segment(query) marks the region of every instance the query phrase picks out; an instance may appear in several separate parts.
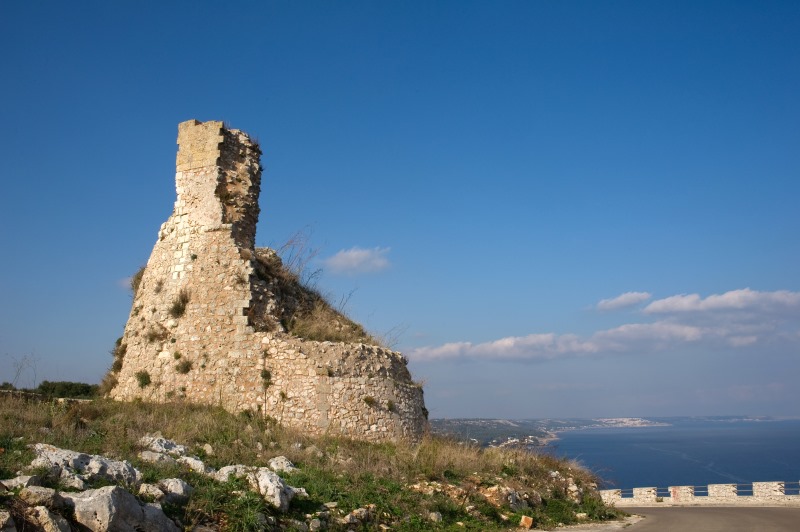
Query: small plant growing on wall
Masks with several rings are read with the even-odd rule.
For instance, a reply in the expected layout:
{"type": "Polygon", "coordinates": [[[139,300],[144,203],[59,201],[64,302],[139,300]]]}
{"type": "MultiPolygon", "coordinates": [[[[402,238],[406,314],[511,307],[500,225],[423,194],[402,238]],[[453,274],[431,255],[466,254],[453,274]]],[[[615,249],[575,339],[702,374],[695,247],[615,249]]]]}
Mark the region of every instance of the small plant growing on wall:
{"type": "Polygon", "coordinates": [[[168,334],[167,330],[160,324],[156,324],[156,325],[148,329],[145,335],[146,340],[151,343],[157,341],[163,341],[167,338],[168,334]]]}
{"type": "Polygon", "coordinates": [[[176,371],[181,374],[186,374],[192,369],[193,363],[189,360],[184,359],[176,364],[176,371]]]}
{"type": "Polygon", "coordinates": [[[182,288],[174,301],[169,311],[170,316],[174,318],[179,318],[185,314],[186,308],[190,300],[190,295],[188,291],[182,288]]]}
{"type": "Polygon", "coordinates": [[[386,406],[387,410],[391,412],[395,412],[396,405],[395,405],[394,401],[390,400],[388,400],[386,406]]]}
{"type": "Polygon", "coordinates": [[[365,396],[363,399],[364,403],[371,407],[375,406],[376,402],[376,400],[371,396],[365,396]]]}
{"type": "Polygon", "coordinates": [[[156,294],[160,293],[162,291],[164,282],[162,281],[164,280],[158,280],[156,283],[154,290],[156,294]]]}
{"type": "Polygon", "coordinates": [[[264,389],[267,389],[271,384],[271,373],[270,371],[266,369],[262,369],[261,372],[262,385],[264,389]]]}
{"type": "Polygon", "coordinates": [[[176,351],[173,353],[173,357],[175,360],[179,360],[182,356],[180,352],[176,351]]]}
{"type": "Polygon", "coordinates": [[[133,293],[134,299],[138,292],[145,270],[145,266],[143,266],[130,278],[130,287],[133,293]]]}
{"type": "Polygon", "coordinates": [[[144,388],[150,384],[151,384],[151,380],[150,376],[148,372],[144,370],[135,373],[135,377],[137,381],[140,388],[144,388]]]}

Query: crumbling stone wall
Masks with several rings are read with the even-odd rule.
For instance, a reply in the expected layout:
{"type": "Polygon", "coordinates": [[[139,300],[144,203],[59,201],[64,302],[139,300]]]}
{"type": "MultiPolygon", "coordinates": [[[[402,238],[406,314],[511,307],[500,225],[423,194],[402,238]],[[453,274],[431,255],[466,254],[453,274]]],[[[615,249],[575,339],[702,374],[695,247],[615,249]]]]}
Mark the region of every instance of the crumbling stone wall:
{"type": "Polygon", "coordinates": [[[221,122],[200,122],[193,120],[179,124],[176,183],[177,197],[173,213],[160,229],[156,243],[138,287],[119,350],[121,363],[110,397],[120,400],[142,399],[151,401],[184,400],[220,405],[231,411],[249,410],[316,434],[328,432],[374,441],[420,438],[425,427],[427,415],[421,387],[413,382],[401,354],[375,345],[310,341],[287,334],[284,322],[301,300],[304,288],[285,276],[279,278],[280,261],[271,250],[254,249],[261,175],[259,146],[241,131],[226,129],[221,122]]]}

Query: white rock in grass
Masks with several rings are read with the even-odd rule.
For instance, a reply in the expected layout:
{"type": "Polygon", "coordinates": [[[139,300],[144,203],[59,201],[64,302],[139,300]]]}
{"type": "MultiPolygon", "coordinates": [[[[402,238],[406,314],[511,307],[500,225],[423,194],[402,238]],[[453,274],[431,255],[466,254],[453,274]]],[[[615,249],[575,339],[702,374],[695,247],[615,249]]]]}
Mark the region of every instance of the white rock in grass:
{"type": "Polygon", "coordinates": [[[122,532],[179,532],[179,528],[164,514],[159,505],[155,504],[142,504],[131,494],[118,486],[108,486],[94,490],[89,490],[78,493],[62,493],[68,507],[73,510],[76,522],[94,532],[103,532],[111,530],[122,532]]]}
{"type": "Polygon", "coordinates": [[[269,468],[278,473],[291,473],[298,470],[286,457],[282,456],[278,456],[269,460],[268,463],[269,468]]]}
{"type": "Polygon", "coordinates": [[[138,456],[144,461],[152,463],[174,464],[176,463],[175,459],[168,455],[164,453],[157,452],[146,450],[140,452],[138,456]]]}
{"type": "Polygon", "coordinates": [[[70,474],[82,473],[87,480],[102,479],[114,482],[121,482],[130,485],[138,485],[141,481],[141,473],[127,461],[119,461],[96,455],[92,455],[59,448],[47,444],[37,443],[33,448],[37,456],[31,463],[32,467],[46,467],[56,476],[61,476],[65,470],[70,474]]]}
{"type": "Polygon", "coordinates": [[[139,444],[143,447],[153,452],[169,454],[175,456],[184,456],[186,453],[186,447],[175,442],[164,438],[159,435],[146,435],[139,440],[139,444]]]}
{"type": "Polygon", "coordinates": [[[35,475],[31,476],[24,476],[19,476],[12,479],[3,480],[2,483],[8,490],[12,490],[16,489],[20,487],[37,486],[41,486],[41,478],[35,475]]]}
{"type": "Polygon", "coordinates": [[[246,478],[252,489],[261,495],[264,500],[282,512],[286,512],[292,499],[297,496],[307,496],[305,489],[288,486],[274,471],[265,467],[256,468],[240,465],[222,467],[213,477],[221,482],[228,481],[230,477],[237,478],[246,478]]]}
{"type": "Polygon", "coordinates": [[[193,488],[187,483],[181,479],[177,478],[172,478],[159,481],[159,486],[165,495],[165,502],[172,504],[182,505],[188,502],[193,490],[193,488]]]}
{"type": "Polygon", "coordinates": [[[203,461],[196,457],[186,456],[182,456],[177,459],[177,462],[183,464],[187,466],[192,470],[200,474],[211,475],[214,473],[214,469],[206,466],[203,461]]]}
{"type": "Polygon", "coordinates": [[[164,499],[165,493],[157,486],[152,484],[143,483],[139,488],[138,492],[139,496],[146,497],[156,501],[160,501],[164,499]]]}

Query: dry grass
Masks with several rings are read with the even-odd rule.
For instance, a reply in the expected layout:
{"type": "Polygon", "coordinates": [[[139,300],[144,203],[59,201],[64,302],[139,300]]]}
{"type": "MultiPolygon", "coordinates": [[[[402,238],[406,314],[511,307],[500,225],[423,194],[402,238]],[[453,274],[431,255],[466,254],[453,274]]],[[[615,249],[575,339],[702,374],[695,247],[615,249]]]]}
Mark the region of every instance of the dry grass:
{"type": "MultiPolygon", "coordinates": [[[[103,400],[67,405],[0,396],[0,448],[0,478],[12,477],[34,458],[26,444],[42,442],[83,452],[131,460],[149,478],[162,474],[177,475],[195,484],[202,480],[187,471],[162,471],[137,459],[137,441],[145,434],[157,432],[189,447],[190,452],[203,458],[206,464],[216,468],[237,463],[264,466],[271,457],[284,455],[302,469],[286,478],[290,484],[307,488],[310,498],[294,502],[289,517],[300,518],[317,510],[325,502],[336,501],[344,513],[367,504],[378,504],[379,514],[395,530],[449,529],[461,520],[471,529],[502,530],[509,528],[499,512],[519,520],[508,508],[497,510],[480,495],[480,489],[497,484],[512,487],[522,493],[538,492],[547,503],[534,511],[543,525],[548,524],[547,509],[557,509],[573,516],[575,511],[587,511],[598,519],[612,516],[594,497],[580,507],[565,499],[566,485],[554,481],[551,472],[557,470],[562,478],[572,477],[579,486],[587,487],[595,481],[592,475],[575,464],[521,450],[483,449],[448,438],[426,436],[419,444],[373,444],[335,437],[312,437],[302,432],[279,427],[270,421],[243,414],[235,416],[219,408],[180,402],[164,404],[126,403],[103,400]],[[458,486],[465,499],[457,502],[442,494],[424,495],[407,488],[420,480],[458,486]],[[427,512],[438,511],[446,517],[440,526],[427,521],[427,512]],[[214,455],[205,455],[203,444],[212,445],[214,455]],[[466,511],[468,505],[479,510],[466,511]]],[[[215,488],[209,484],[198,491],[185,511],[188,519],[190,511],[200,512],[190,519],[240,519],[237,507],[209,510],[215,488]]]]}
{"type": "Polygon", "coordinates": [[[378,344],[377,340],[370,336],[363,327],[350,319],[342,313],[334,309],[323,297],[316,297],[309,307],[300,310],[293,316],[288,325],[288,331],[297,336],[308,340],[340,342],[359,342],[373,344],[378,344]]]}
{"type": "Polygon", "coordinates": [[[170,316],[177,319],[183,316],[186,310],[188,304],[190,300],[190,294],[186,289],[181,289],[172,304],[169,311],[170,316]]]}

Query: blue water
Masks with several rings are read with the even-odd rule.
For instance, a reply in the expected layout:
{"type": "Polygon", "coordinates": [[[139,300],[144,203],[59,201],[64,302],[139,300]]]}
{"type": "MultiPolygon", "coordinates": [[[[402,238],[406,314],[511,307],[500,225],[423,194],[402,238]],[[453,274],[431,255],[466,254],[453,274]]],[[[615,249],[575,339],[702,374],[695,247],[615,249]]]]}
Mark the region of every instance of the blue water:
{"type": "Polygon", "coordinates": [[[655,486],[689,485],[700,486],[715,483],[747,483],[755,481],[774,481],[797,482],[800,478],[800,420],[761,422],[728,422],[688,421],[676,422],[673,426],[640,428],[590,429],[565,432],[549,448],[552,454],[575,459],[596,473],[603,480],[601,488],[624,488],[655,486]]]}

